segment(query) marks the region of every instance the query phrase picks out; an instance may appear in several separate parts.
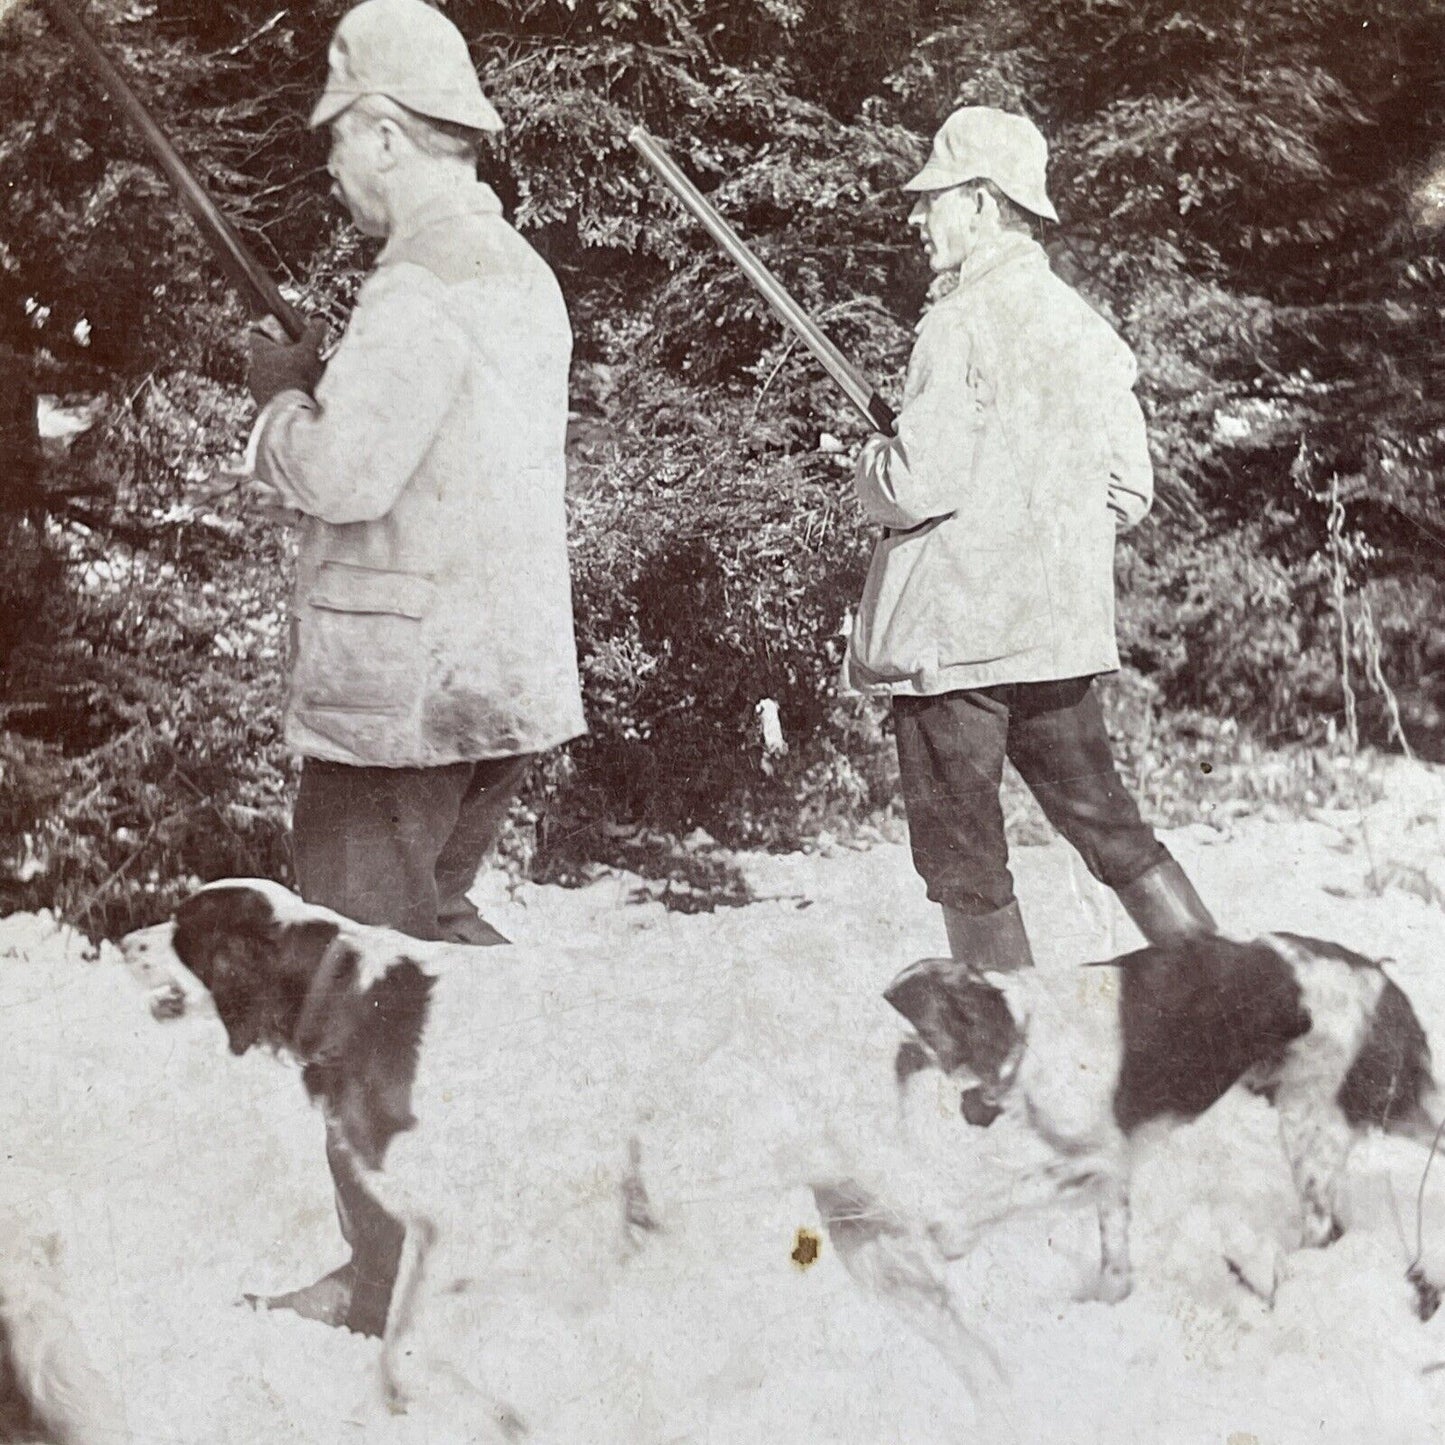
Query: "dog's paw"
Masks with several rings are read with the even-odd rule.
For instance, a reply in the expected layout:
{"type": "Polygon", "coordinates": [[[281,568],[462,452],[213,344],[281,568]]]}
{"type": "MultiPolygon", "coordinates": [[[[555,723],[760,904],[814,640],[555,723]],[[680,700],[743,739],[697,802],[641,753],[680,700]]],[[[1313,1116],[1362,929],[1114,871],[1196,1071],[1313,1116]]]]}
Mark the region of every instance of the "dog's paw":
{"type": "Polygon", "coordinates": [[[971,1252],[978,1240],[978,1229],[965,1221],[938,1220],[928,1226],[929,1237],[944,1260],[950,1262],[962,1258],[971,1252]]]}
{"type": "Polygon", "coordinates": [[[378,1362],[379,1378],[382,1399],[388,1412],[392,1415],[406,1415],[410,1401],[410,1393],[405,1387],[402,1380],[403,1373],[402,1364],[393,1345],[389,1342],[384,1344],[378,1362]]]}
{"type": "Polygon", "coordinates": [[[332,1327],[339,1327],[349,1323],[348,1316],[352,1302],[354,1274],[351,1265],[345,1265],[308,1287],[278,1295],[244,1293],[236,1303],[259,1311],[288,1311],[332,1327]]]}
{"type": "Polygon", "coordinates": [[[1114,1270],[1103,1270],[1095,1278],[1077,1297],[1080,1303],[1118,1304],[1128,1297],[1132,1289],[1132,1279],[1128,1271],[1114,1270]]]}
{"type": "Polygon", "coordinates": [[[522,1417],[508,1407],[503,1406],[497,1410],[497,1420],[500,1431],[507,1441],[519,1441],[527,1438],[531,1432],[522,1417]]]}
{"type": "Polygon", "coordinates": [[[1224,1261],[1230,1273],[1237,1282],[1263,1302],[1268,1309],[1273,1309],[1278,1284],[1277,1275],[1272,1271],[1266,1276],[1250,1268],[1249,1264],[1226,1256],[1224,1261]]]}

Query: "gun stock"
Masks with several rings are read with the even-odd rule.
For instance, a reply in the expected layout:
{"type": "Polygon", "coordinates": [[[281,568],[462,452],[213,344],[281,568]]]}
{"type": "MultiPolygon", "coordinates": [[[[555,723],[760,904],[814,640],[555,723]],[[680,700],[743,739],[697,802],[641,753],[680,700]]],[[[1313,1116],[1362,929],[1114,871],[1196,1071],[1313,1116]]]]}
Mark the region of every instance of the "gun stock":
{"type": "Polygon", "coordinates": [[[780,282],[753,253],[724,218],[697,189],[656,140],[640,125],[629,133],[628,140],[664,184],[707,231],[753,285],[787,327],[799,338],[871,426],[884,433],[893,433],[897,417],[868,379],[844,356],[780,282]]]}
{"type": "Polygon", "coordinates": [[[66,0],[38,0],[48,15],[69,37],[116,104],[136,126],[201,231],[214,250],[230,282],[246,296],[254,311],[272,314],[293,340],[301,339],[305,319],[284,299],[274,281],[249,250],[227,217],[218,208],[146,108],[117,64],[104,52],[66,0]]]}

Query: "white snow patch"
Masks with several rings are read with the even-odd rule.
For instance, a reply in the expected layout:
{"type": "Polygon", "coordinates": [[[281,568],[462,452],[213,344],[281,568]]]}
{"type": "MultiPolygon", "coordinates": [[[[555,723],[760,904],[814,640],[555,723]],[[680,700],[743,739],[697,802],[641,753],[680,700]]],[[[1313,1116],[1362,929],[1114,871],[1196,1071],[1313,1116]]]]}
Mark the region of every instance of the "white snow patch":
{"type": "MultiPolygon", "coordinates": [[[[507,1359],[532,1358],[528,1390],[549,1386],[544,1441],[719,1445],[939,1445],[1004,1439],[1085,1445],[1128,1438],[1216,1445],[1253,1436],[1263,1445],[1423,1445],[1438,1438],[1445,1379],[1445,1315],[1422,1326],[1406,1285],[1423,1151],[1397,1140],[1368,1140],[1351,1160],[1346,1237],[1326,1252],[1294,1252],[1299,1219],[1270,1109],[1254,1097],[1232,1095],[1201,1121],[1176,1133],[1138,1169],[1134,1193],[1135,1293],[1117,1307],[1082,1300],[1098,1262],[1094,1220],[1064,1208],[997,1227],[950,1274],[968,1323],[991,1342],[1012,1375],[1007,1421],[976,1422],[972,1401],[941,1355],[847,1277],[829,1243],[807,1271],[790,1260],[797,1228],[819,1226],[807,1190],[730,1197],[724,1186],[690,1206],[678,1238],[613,1296],[615,1329],[604,1337],[495,1299],[479,1351],[509,1331],[507,1359]]],[[[7,1074],[0,1240],[60,1236],[62,1277],[87,1349],[125,1402],[114,1439],[152,1445],[441,1444],[483,1437],[425,1414],[389,1415],[377,1396],[375,1342],[236,1304],[242,1292],[293,1288],[341,1260],[320,1127],[292,1069],[263,1054],[232,1059],[213,1017],[154,1022],[145,989],[108,946],[93,960],[80,940],[43,915],[0,920],[0,1048],[7,1074]]],[[[877,996],[900,966],[943,948],[942,927],[899,845],[861,853],[740,859],[764,903],[685,918],[630,899],[637,880],[611,876],[578,891],[484,884],[485,910],[510,937],[594,951],[599,992],[639,998],[637,1069],[664,1068],[667,1032],[643,1008],[649,972],[687,973],[691,1011],[679,1033],[722,1031],[814,1057],[827,1078],[887,1072],[896,1026],[877,996]]],[[[1363,880],[1391,844],[1377,820],[1368,856],[1355,829],[1335,824],[1239,824],[1227,842],[1170,839],[1229,933],[1300,930],[1383,956],[1437,1040],[1445,1023],[1442,913],[1407,892],[1372,897],[1363,880]]],[[[1014,869],[1042,971],[1059,973],[1134,945],[1132,928],[1059,846],[1017,850],[1014,869]]],[[[991,1188],[1033,1145],[1004,1129],[958,1134],[940,1114],[939,1176],[961,1191],[991,1188]]],[[[1426,1261],[1445,1279],[1444,1160],[1426,1197],[1426,1261]]],[[[511,1147],[538,1149],[531,1116],[565,1116],[566,1097],[515,1103],[511,1147]]],[[[756,1123],[720,1110],[716,1139],[745,1155],[756,1123]]]]}

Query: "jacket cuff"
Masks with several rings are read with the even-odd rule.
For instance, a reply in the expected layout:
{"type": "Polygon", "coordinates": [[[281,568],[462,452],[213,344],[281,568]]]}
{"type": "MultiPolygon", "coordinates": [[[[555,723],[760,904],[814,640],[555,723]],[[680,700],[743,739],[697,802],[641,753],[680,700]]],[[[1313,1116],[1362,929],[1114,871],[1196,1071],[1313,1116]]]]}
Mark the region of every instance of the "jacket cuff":
{"type": "Polygon", "coordinates": [[[262,449],[267,431],[280,416],[299,409],[314,410],[316,403],[308,393],[298,389],[287,389],[276,394],[260,410],[249,436],[242,464],[242,476],[247,477],[258,476],[286,497],[285,489],[271,473],[269,468],[263,469],[261,465],[262,449]]]}

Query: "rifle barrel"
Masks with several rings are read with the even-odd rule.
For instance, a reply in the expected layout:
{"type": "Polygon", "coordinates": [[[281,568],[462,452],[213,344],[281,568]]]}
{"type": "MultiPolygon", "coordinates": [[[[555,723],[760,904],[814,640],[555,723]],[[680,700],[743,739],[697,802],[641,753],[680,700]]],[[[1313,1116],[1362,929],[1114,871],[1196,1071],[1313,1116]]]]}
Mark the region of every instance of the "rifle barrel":
{"type": "Polygon", "coordinates": [[[137,127],[208,242],[212,245],[230,281],[248,297],[254,308],[271,313],[294,341],[300,339],[304,331],[304,319],[282,296],[277,285],[246,246],[228,218],[221,212],[141,101],[123,72],[100,46],[66,0],[38,0],[54,23],[66,32],[117,105],[137,127]]]}
{"type": "Polygon", "coordinates": [[[871,426],[889,434],[895,429],[896,415],[865,376],[846,358],[675,163],[662,146],[640,125],[631,130],[627,139],[658,176],[736,264],[779,317],[805,345],[871,426]]]}

